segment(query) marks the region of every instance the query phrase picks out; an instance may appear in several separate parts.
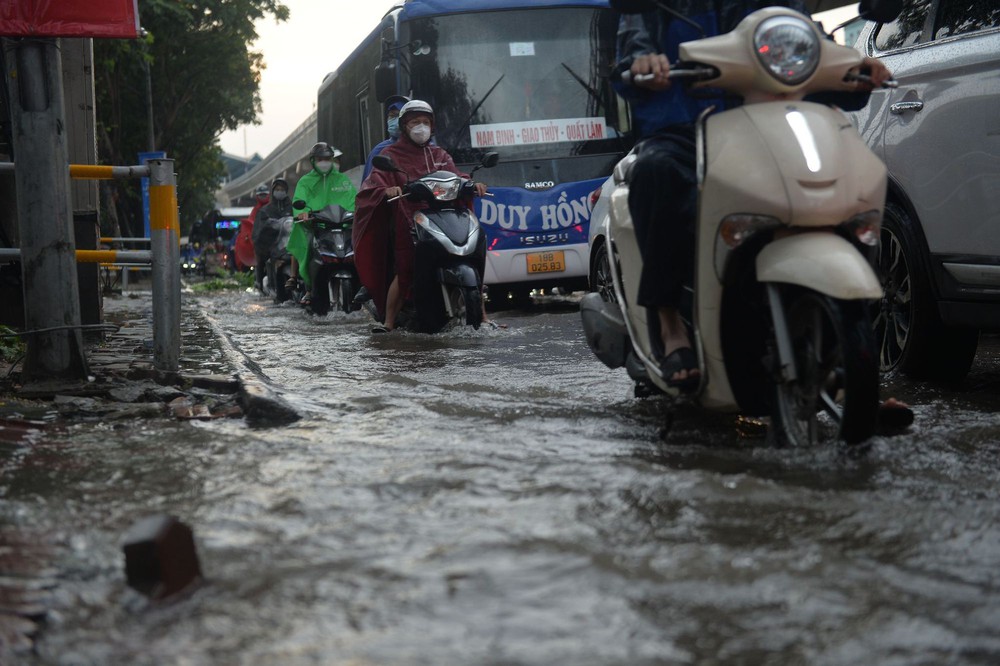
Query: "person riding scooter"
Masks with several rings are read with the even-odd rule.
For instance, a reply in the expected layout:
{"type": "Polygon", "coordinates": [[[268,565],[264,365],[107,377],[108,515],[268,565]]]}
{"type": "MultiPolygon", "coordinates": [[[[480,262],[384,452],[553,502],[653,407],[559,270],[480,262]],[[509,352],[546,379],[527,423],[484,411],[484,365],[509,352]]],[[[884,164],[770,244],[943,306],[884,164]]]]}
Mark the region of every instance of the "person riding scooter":
{"type": "Polygon", "coordinates": [[[410,101],[408,97],[397,95],[388,98],[385,103],[386,114],[385,112],[386,127],[388,138],[375,146],[368,155],[362,176],[362,182],[369,176],[372,170],[372,159],[398,140],[401,132],[400,127],[400,114],[401,110],[406,103],[410,101]]]}
{"type": "MultiPolygon", "coordinates": [[[[341,173],[339,158],[343,152],[322,141],[314,144],[310,152],[310,159],[313,169],[302,177],[296,185],[293,201],[305,201],[305,207],[297,217],[301,220],[307,219],[311,213],[320,211],[330,205],[338,205],[348,211],[354,211],[356,189],[347,176],[341,173]]],[[[305,284],[308,292],[311,282],[308,272],[308,260],[311,243],[311,232],[305,225],[296,223],[288,243],[288,250],[293,256],[293,277],[289,279],[288,289],[294,288],[295,276],[299,276],[305,284]]]]}
{"type": "MultiPolygon", "coordinates": [[[[662,340],[661,372],[670,386],[686,392],[697,388],[701,372],[679,309],[685,285],[691,283],[694,256],[697,182],[695,171],[695,122],[700,112],[713,105],[719,110],[733,105],[731,100],[690,96],[682,86],[672,86],[668,75],[671,61],[677,61],[680,43],[731,31],[745,16],[764,5],[782,5],[807,14],[804,4],[796,0],[761,2],[757,0],[689,1],[659,0],[660,4],[673,8],[698,25],[681,20],[661,9],[640,14],[622,14],[618,35],[618,72],[631,72],[634,86],[619,86],[619,91],[630,103],[639,140],[636,149],[637,159],[630,173],[629,205],[643,259],[638,305],[657,310],[658,317],[651,317],[651,336],[662,340]]],[[[881,61],[866,57],[863,66],[870,70],[871,84],[858,84],[857,94],[824,95],[824,99],[812,100],[834,104],[848,111],[865,106],[870,89],[892,77],[881,61]]]]}
{"type": "Polygon", "coordinates": [[[263,281],[266,270],[266,262],[271,253],[272,246],[277,241],[278,231],[274,223],[281,218],[294,214],[288,194],[288,185],[284,179],[278,178],[272,182],[270,193],[270,200],[268,204],[258,210],[254,220],[252,238],[254,246],[256,263],[255,274],[255,287],[263,293],[263,281]]]}
{"type": "MultiPolygon", "coordinates": [[[[402,198],[391,205],[386,200],[403,195],[402,186],[410,179],[437,171],[447,171],[467,177],[458,170],[452,158],[444,149],[430,143],[434,130],[434,112],[430,105],[421,100],[412,100],[403,106],[400,115],[401,135],[398,141],[386,148],[382,154],[392,159],[399,171],[375,170],[363,183],[358,196],[353,238],[358,272],[362,283],[367,289],[384,324],[381,330],[392,331],[396,325],[396,318],[410,294],[413,276],[414,247],[410,229],[414,214],[426,205],[402,198]]],[[[484,183],[475,183],[476,196],[484,196],[487,188],[484,183]]]]}

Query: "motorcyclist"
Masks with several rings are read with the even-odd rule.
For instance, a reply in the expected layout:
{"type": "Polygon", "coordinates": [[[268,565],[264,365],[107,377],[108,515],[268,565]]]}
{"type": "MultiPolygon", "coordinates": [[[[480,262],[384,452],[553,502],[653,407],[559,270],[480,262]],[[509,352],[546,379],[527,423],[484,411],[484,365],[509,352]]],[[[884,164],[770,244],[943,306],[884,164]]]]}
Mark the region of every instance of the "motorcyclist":
{"type": "MultiPolygon", "coordinates": [[[[338,158],[342,155],[341,151],[323,141],[315,143],[310,152],[310,159],[313,169],[302,177],[296,185],[292,203],[301,200],[307,205],[297,217],[301,221],[330,205],[338,205],[348,211],[354,211],[357,190],[346,175],[340,172],[340,163],[338,158]]],[[[295,285],[295,276],[299,275],[308,289],[312,285],[308,272],[308,262],[312,234],[307,225],[296,223],[293,227],[287,246],[288,251],[292,254],[292,276],[285,285],[291,290],[295,285]]]]}
{"type": "MultiPolygon", "coordinates": [[[[696,389],[701,373],[679,310],[684,284],[691,284],[694,257],[697,190],[694,122],[701,111],[713,105],[724,109],[734,101],[690,96],[681,85],[672,86],[668,75],[671,61],[677,61],[679,44],[703,37],[698,28],[659,9],[641,14],[622,14],[618,34],[618,72],[630,71],[633,76],[653,74],[652,80],[635,82],[634,86],[618,86],[619,93],[629,100],[637,136],[636,159],[630,174],[629,207],[643,261],[637,304],[657,310],[658,317],[650,317],[651,337],[663,343],[658,365],[668,385],[685,392],[696,389]]],[[[731,31],[745,16],[760,8],[774,5],[785,6],[809,15],[801,0],[658,0],[702,27],[707,37],[731,31]]],[[[850,111],[866,105],[872,85],[858,84],[858,93],[818,95],[810,99],[834,104],[850,111]]],[[[867,57],[862,66],[868,70],[874,86],[892,77],[880,61],[867,57]]]]}
{"type": "MultiPolygon", "coordinates": [[[[384,317],[384,330],[394,330],[396,318],[410,292],[413,274],[414,248],[410,230],[414,213],[427,204],[403,199],[390,204],[385,200],[402,195],[402,186],[409,180],[440,170],[461,174],[450,155],[442,148],[431,143],[434,127],[434,112],[429,104],[421,100],[412,100],[404,105],[400,113],[401,134],[399,139],[383,151],[405,173],[374,170],[363,183],[357,198],[357,211],[353,233],[356,263],[361,281],[371,295],[379,314],[384,317]]],[[[481,197],[486,191],[485,183],[475,183],[476,194],[481,197]]]]}
{"type": "Polygon", "coordinates": [[[400,124],[399,115],[402,108],[410,99],[405,96],[398,95],[389,97],[385,102],[386,106],[385,120],[388,138],[375,146],[369,154],[363,171],[362,182],[369,176],[372,170],[372,159],[390,145],[396,142],[400,134],[400,124]]]}
{"type": "Polygon", "coordinates": [[[255,286],[263,293],[263,280],[266,270],[266,263],[271,254],[271,250],[279,235],[278,229],[274,222],[284,217],[292,215],[293,211],[288,193],[288,185],[284,179],[277,178],[271,183],[269,203],[258,210],[254,220],[252,236],[254,247],[256,264],[255,273],[255,286]]]}

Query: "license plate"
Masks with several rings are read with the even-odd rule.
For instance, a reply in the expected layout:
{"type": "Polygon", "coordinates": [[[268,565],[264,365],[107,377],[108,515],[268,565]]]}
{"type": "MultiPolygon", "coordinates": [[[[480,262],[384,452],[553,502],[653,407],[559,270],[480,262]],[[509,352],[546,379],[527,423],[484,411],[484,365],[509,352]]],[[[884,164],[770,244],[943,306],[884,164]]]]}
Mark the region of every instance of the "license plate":
{"type": "Polygon", "coordinates": [[[528,273],[562,272],[566,270],[564,251],[550,251],[546,252],[530,253],[526,255],[527,269],[528,273]]]}

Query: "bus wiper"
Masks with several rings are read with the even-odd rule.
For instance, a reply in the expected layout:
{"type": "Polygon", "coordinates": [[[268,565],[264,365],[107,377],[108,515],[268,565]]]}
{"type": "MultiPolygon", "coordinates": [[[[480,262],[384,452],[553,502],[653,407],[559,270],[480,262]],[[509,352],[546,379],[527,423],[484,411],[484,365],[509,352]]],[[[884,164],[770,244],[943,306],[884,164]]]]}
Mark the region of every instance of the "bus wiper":
{"type": "Polygon", "coordinates": [[[561,62],[561,64],[569,73],[588,93],[598,104],[599,106],[602,104],[602,100],[598,91],[593,88],[581,77],[565,63],[561,62]]]}
{"type": "Polygon", "coordinates": [[[486,100],[492,93],[503,79],[506,74],[502,74],[472,110],[468,118],[458,131],[453,134],[454,144],[457,145],[458,139],[470,125],[472,119],[486,100]]]}

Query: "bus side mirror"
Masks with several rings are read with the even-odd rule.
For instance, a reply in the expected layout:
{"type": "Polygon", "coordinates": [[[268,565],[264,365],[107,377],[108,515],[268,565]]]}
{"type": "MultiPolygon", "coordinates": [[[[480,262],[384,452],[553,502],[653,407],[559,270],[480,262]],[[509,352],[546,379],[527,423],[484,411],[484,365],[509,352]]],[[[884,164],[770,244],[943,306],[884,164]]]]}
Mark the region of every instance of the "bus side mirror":
{"type": "Polygon", "coordinates": [[[376,66],[375,71],[375,94],[376,98],[379,103],[384,103],[388,98],[396,93],[397,74],[395,62],[384,62],[376,66]]]}

